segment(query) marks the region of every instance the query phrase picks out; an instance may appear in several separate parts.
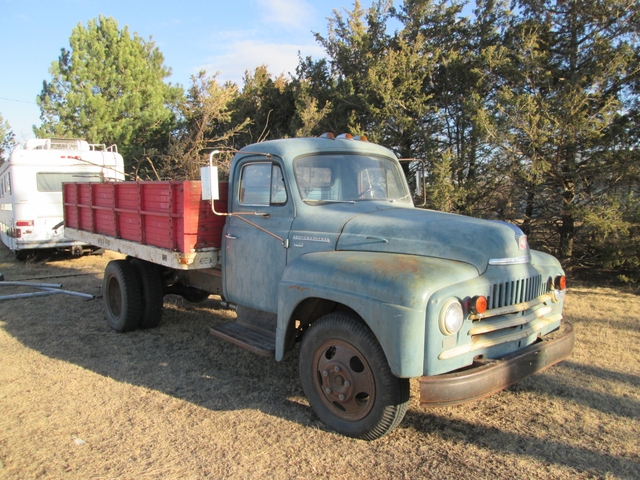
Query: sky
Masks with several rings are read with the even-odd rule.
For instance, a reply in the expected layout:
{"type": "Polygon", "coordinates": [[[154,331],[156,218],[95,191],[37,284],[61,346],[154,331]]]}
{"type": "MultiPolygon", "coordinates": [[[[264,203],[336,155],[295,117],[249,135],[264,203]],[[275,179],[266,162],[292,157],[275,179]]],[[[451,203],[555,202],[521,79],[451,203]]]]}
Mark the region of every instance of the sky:
{"type": "MultiPolygon", "coordinates": [[[[0,0],[0,114],[10,125],[19,143],[33,137],[32,125],[40,126],[39,111],[34,99],[41,91],[44,80],[51,80],[49,69],[53,61],[57,61],[62,48],[68,48],[72,29],[80,23],[86,27],[87,21],[102,15],[113,17],[121,28],[128,26],[130,32],[136,32],[145,40],[151,38],[164,56],[166,66],[171,68],[173,74],[166,80],[174,84],[189,85],[191,76],[203,69],[212,74],[219,71],[218,81],[231,80],[241,85],[245,72],[265,63],[272,75],[294,73],[298,62],[298,53],[318,59],[325,55],[322,47],[316,42],[313,31],[326,36],[329,18],[334,10],[352,10],[353,0],[128,0],[0,0]]],[[[372,3],[365,0],[361,4],[366,7],[372,3]]]]}

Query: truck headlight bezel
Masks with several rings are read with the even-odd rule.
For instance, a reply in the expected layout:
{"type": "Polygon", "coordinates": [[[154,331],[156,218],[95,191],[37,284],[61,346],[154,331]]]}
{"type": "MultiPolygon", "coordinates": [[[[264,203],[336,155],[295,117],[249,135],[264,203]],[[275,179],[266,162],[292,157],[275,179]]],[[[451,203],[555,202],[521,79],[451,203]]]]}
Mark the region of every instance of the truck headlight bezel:
{"type": "Polygon", "coordinates": [[[451,298],[446,301],[441,309],[439,322],[439,326],[442,333],[447,336],[456,334],[462,327],[464,320],[464,310],[460,301],[455,298],[451,298]]]}

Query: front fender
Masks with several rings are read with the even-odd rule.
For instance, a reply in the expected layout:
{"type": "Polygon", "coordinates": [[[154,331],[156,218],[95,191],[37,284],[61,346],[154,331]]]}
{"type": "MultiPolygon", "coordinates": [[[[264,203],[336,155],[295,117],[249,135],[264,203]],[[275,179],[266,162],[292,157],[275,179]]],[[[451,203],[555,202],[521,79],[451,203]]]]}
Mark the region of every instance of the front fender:
{"type": "Polygon", "coordinates": [[[284,357],[286,335],[289,323],[296,320],[292,315],[298,305],[305,300],[316,298],[333,301],[349,307],[361,317],[373,332],[385,353],[392,372],[399,377],[417,377],[423,374],[425,344],[425,315],[427,303],[432,294],[442,288],[477,276],[477,270],[469,264],[443,259],[398,254],[367,252],[332,251],[311,253],[299,257],[287,267],[279,287],[278,318],[276,337],[276,361],[284,357]]]}

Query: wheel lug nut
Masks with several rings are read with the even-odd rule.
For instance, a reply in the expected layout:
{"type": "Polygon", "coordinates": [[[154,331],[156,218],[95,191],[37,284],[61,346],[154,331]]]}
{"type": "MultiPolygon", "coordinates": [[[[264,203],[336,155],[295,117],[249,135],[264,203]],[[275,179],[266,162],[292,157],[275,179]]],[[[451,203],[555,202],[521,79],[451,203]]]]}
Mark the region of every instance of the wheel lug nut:
{"type": "Polygon", "coordinates": [[[327,387],[325,390],[326,395],[327,394],[331,394],[331,388],[327,387]]]}
{"type": "Polygon", "coordinates": [[[351,384],[349,380],[345,380],[344,385],[347,387],[349,387],[351,384]]]}
{"type": "Polygon", "coordinates": [[[342,394],[339,395],[339,400],[342,401],[345,399],[345,396],[342,394]]]}
{"type": "Polygon", "coordinates": [[[338,366],[334,366],[334,372],[338,372],[340,371],[340,367],[338,366]]]}
{"type": "Polygon", "coordinates": [[[326,377],[328,376],[329,372],[326,370],[325,369],[322,373],[323,376],[326,377]]]}

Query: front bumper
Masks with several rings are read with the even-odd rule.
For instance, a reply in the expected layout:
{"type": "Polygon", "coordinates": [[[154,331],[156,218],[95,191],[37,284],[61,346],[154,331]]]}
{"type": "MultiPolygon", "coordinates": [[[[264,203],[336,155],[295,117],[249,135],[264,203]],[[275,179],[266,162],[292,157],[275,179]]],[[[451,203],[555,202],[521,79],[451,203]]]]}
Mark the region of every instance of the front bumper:
{"type": "Polygon", "coordinates": [[[488,359],[477,362],[472,366],[461,371],[441,375],[420,377],[420,406],[432,407],[456,405],[488,396],[518,382],[528,376],[551,366],[569,357],[573,348],[575,340],[575,334],[572,326],[568,321],[563,321],[559,329],[543,337],[537,342],[521,350],[499,359],[488,359]]]}

